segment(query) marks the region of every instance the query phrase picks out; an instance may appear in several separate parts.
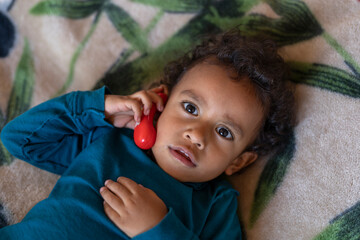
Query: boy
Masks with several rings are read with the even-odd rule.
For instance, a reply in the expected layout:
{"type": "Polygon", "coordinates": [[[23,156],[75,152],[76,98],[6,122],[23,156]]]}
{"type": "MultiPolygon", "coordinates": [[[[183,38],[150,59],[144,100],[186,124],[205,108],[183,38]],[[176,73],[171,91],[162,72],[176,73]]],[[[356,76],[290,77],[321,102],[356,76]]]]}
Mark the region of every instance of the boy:
{"type": "Polygon", "coordinates": [[[266,41],[259,42],[246,40],[235,30],[207,40],[177,62],[168,65],[161,86],[150,90],[137,92],[129,96],[109,95],[104,88],[91,92],[74,92],[49,101],[30,110],[6,126],[1,133],[2,141],[13,155],[43,169],[62,175],[48,198],[37,204],[20,223],[0,229],[0,239],[220,239],[241,239],[240,225],[236,213],[237,203],[236,199],[237,193],[227,182],[221,179],[221,174],[231,175],[255,161],[259,155],[266,154],[269,150],[282,143],[292,128],[292,95],[285,87],[284,61],[277,55],[274,45],[266,41]],[[156,142],[148,155],[134,145],[131,131],[139,120],[143,110],[146,115],[152,104],[156,104],[158,110],[163,112],[158,119],[156,142]],[[170,95],[165,108],[157,92],[164,92],[170,95]]]}

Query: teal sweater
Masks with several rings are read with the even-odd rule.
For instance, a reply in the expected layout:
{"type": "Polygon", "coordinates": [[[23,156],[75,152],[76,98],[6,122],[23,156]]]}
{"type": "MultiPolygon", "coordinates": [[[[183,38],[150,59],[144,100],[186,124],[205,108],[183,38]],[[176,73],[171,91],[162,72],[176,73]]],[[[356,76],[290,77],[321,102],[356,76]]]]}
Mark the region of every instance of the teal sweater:
{"type": "Polygon", "coordinates": [[[174,179],[160,168],[140,149],[133,143],[132,130],[115,128],[104,120],[104,95],[106,90],[103,88],[92,92],[75,92],[50,100],[31,109],[6,125],[1,133],[1,139],[8,150],[15,156],[39,168],[61,175],[61,176],[48,198],[40,202],[31,209],[22,222],[0,229],[0,239],[113,239],[130,239],[109,220],[103,211],[103,200],[99,192],[105,180],[110,179],[116,180],[120,176],[125,176],[144,186],[153,190],[164,202],[168,208],[168,214],[157,226],[135,237],[134,239],[177,239],[181,240],[192,239],[241,239],[240,225],[236,214],[237,204],[236,198],[238,193],[224,180],[215,180],[205,183],[182,183],[174,179]]]}

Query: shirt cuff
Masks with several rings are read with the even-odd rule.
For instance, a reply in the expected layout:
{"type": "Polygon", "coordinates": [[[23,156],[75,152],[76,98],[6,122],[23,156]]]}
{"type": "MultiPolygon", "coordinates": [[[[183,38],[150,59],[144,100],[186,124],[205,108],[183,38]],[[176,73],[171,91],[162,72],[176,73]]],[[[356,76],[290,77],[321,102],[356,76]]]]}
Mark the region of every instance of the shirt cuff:
{"type": "Polygon", "coordinates": [[[110,94],[109,89],[105,86],[101,88],[93,91],[76,92],[76,96],[74,98],[74,104],[73,102],[74,110],[74,114],[78,116],[82,116],[83,121],[91,128],[97,126],[109,126],[113,127],[114,126],[105,120],[105,94],[110,94]],[[100,119],[103,121],[99,122],[99,120],[100,119]]]}

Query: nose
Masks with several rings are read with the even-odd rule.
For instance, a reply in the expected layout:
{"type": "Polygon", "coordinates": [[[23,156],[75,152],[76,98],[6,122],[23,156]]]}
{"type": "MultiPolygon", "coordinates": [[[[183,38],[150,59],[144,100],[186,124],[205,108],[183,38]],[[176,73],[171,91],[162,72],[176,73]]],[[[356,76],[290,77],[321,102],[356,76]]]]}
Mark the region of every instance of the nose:
{"type": "Polygon", "coordinates": [[[189,129],[185,131],[184,130],[183,136],[185,139],[189,141],[197,147],[197,148],[201,150],[204,149],[205,145],[205,135],[204,130],[203,130],[199,128],[196,129],[192,128],[194,129],[189,129]]]}

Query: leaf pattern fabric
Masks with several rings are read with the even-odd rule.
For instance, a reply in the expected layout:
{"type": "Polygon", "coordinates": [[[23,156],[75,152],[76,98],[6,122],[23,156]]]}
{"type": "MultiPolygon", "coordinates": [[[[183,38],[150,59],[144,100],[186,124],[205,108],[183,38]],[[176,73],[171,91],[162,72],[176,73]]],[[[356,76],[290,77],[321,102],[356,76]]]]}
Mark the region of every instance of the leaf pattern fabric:
{"type": "MultiPolygon", "coordinates": [[[[289,80],[296,88],[298,124],[285,150],[259,160],[245,171],[229,179],[240,193],[238,213],[242,223],[245,239],[360,239],[360,214],[359,210],[360,190],[360,150],[359,146],[360,132],[359,126],[360,114],[360,61],[358,33],[360,1],[345,2],[313,0],[178,0],[174,1],[146,0],[121,1],[117,0],[42,0],[12,1],[8,0],[0,4],[0,107],[0,131],[6,123],[29,108],[55,96],[74,90],[90,90],[106,85],[116,94],[129,94],[160,78],[164,66],[187,51],[201,40],[203,36],[236,27],[249,36],[265,35],[275,41],[289,66],[289,80]]],[[[58,177],[21,164],[9,154],[0,141],[0,203],[13,214],[12,223],[19,222],[32,205],[46,197],[58,177]],[[23,199],[33,199],[29,203],[23,199]]],[[[4,217],[0,214],[0,225],[4,225],[4,217]]]]}

